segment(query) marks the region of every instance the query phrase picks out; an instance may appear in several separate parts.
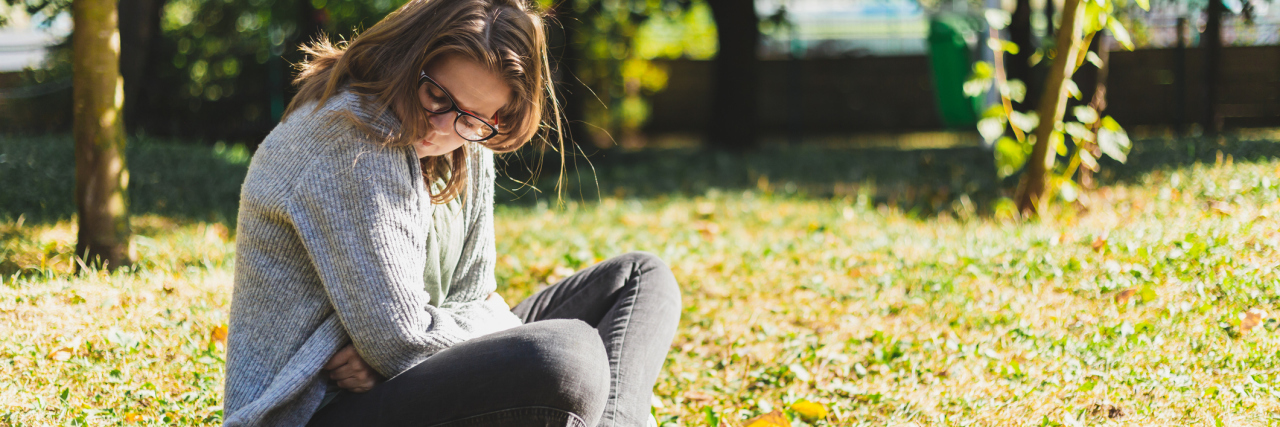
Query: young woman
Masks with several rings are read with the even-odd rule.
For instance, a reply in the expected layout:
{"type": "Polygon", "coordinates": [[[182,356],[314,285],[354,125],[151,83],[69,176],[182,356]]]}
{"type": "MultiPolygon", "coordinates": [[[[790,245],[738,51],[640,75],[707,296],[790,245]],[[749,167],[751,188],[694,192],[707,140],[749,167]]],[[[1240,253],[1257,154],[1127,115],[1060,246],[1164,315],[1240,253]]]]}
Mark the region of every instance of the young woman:
{"type": "Polygon", "coordinates": [[[538,293],[511,309],[494,293],[493,153],[515,150],[531,139],[555,111],[541,14],[522,0],[413,0],[342,47],[321,41],[305,49],[312,58],[300,66],[299,91],[280,123],[256,151],[242,189],[227,363],[225,425],[640,426],[650,423],[650,395],[678,323],[681,299],[670,269],[650,254],[632,253],[597,264],[538,293]]]}

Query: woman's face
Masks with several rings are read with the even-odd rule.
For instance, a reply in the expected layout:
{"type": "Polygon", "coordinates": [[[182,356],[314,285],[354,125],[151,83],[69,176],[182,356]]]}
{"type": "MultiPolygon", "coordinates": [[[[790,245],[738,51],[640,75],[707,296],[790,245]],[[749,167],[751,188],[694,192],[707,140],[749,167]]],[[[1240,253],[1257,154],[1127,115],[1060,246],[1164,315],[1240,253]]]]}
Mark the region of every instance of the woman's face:
{"type": "MultiPolygon", "coordinates": [[[[447,54],[428,64],[425,73],[450,95],[458,108],[473,113],[490,123],[495,123],[494,116],[498,110],[507,104],[510,99],[511,89],[497,74],[463,56],[455,54],[447,54]]],[[[455,130],[454,122],[458,115],[456,110],[441,114],[428,113],[429,121],[428,131],[425,137],[413,144],[419,158],[444,155],[462,146],[466,141],[455,130]]],[[[423,84],[418,87],[419,101],[424,105],[428,105],[428,92],[430,84],[423,84]]]]}

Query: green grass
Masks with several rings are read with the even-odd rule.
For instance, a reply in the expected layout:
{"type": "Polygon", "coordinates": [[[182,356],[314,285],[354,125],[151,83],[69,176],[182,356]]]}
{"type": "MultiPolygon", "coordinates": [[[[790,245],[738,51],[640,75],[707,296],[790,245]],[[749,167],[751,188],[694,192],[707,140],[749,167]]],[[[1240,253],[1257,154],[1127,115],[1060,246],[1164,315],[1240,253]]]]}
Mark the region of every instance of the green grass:
{"type": "MultiPolygon", "coordinates": [[[[718,157],[692,152],[614,154],[631,160],[596,161],[605,197],[597,202],[509,203],[497,207],[499,291],[512,303],[591,262],[633,250],[654,251],[671,265],[685,292],[683,322],[656,390],[660,423],[701,427],[714,418],[733,424],[804,398],[825,405],[831,415],[810,425],[1269,425],[1280,423],[1280,340],[1275,319],[1267,315],[1255,326],[1243,320],[1250,309],[1280,312],[1280,168],[1273,142],[1241,138],[1197,143],[1138,142],[1131,166],[1109,175],[1083,206],[1061,207],[1042,221],[1022,222],[959,208],[969,173],[937,172],[958,167],[933,157],[939,168],[875,168],[867,166],[921,158],[929,153],[880,154],[861,160],[849,150],[843,162],[809,149],[772,149],[772,156],[718,157]],[[913,187],[948,188],[912,198],[891,194],[913,187]],[[842,164],[869,172],[839,178],[842,164]]],[[[165,212],[154,203],[134,203],[139,267],[131,271],[72,276],[69,255],[75,241],[70,216],[28,214],[0,204],[10,219],[0,221],[0,386],[0,425],[216,424],[220,418],[223,350],[215,333],[227,320],[235,234],[216,213],[228,207],[206,208],[181,188],[165,189],[163,175],[155,188],[184,208],[165,212]]],[[[182,172],[158,164],[156,172],[205,177],[201,170],[237,164],[204,147],[155,145],[198,161],[182,172]]],[[[238,174],[209,179],[211,188],[238,189],[238,174]]],[[[52,190],[56,185],[27,179],[29,186],[52,190]]]]}

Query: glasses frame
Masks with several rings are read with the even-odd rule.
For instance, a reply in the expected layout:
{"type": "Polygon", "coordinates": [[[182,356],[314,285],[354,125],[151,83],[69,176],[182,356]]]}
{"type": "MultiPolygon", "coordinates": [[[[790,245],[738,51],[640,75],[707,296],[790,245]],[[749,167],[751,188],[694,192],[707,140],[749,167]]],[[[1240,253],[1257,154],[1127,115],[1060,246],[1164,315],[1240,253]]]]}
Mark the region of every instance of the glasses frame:
{"type": "Polygon", "coordinates": [[[498,135],[498,127],[496,118],[493,123],[468,110],[461,109],[448,91],[441,85],[422,71],[418,83],[419,89],[425,82],[430,82],[440,89],[445,95],[449,102],[449,107],[439,111],[432,111],[420,102],[424,110],[432,114],[446,114],[452,112],[456,112],[453,125],[456,134],[460,137],[467,141],[474,142],[482,142],[493,138],[498,135]],[[458,129],[458,122],[464,115],[471,117],[490,128],[491,132],[489,136],[477,140],[465,137],[458,129]]]}

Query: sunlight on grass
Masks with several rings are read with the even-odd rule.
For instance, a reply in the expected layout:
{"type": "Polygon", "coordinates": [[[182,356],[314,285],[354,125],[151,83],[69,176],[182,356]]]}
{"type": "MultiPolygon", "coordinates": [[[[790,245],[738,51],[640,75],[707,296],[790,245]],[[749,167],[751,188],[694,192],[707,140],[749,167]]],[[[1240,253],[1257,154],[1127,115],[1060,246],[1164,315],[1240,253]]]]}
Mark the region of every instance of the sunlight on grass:
{"type": "MultiPolygon", "coordinates": [[[[1151,171],[1127,184],[1092,191],[1087,209],[1064,209],[1040,223],[1019,223],[996,219],[914,219],[898,210],[851,197],[827,199],[789,197],[760,190],[710,190],[695,198],[605,199],[598,203],[571,203],[565,208],[499,206],[496,217],[500,292],[513,303],[577,269],[633,249],[654,252],[670,263],[684,290],[683,322],[656,390],[655,410],[661,425],[703,426],[715,418],[733,424],[775,409],[785,409],[795,425],[1071,425],[1082,424],[1183,425],[1266,425],[1280,422],[1280,339],[1272,313],[1280,311],[1280,162],[1228,163],[1151,171]],[[803,398],[829,411],[825,418],[805,423],[791,407],[803,398]]],[[[0,273],[0,425],[203,424],[220,422],[223,334],[232,283],[234,235],[219,224],[144,216],[135,219],[140,264],[131,271],[71,276],[74,225],[0,223],[0,273]]]]}

